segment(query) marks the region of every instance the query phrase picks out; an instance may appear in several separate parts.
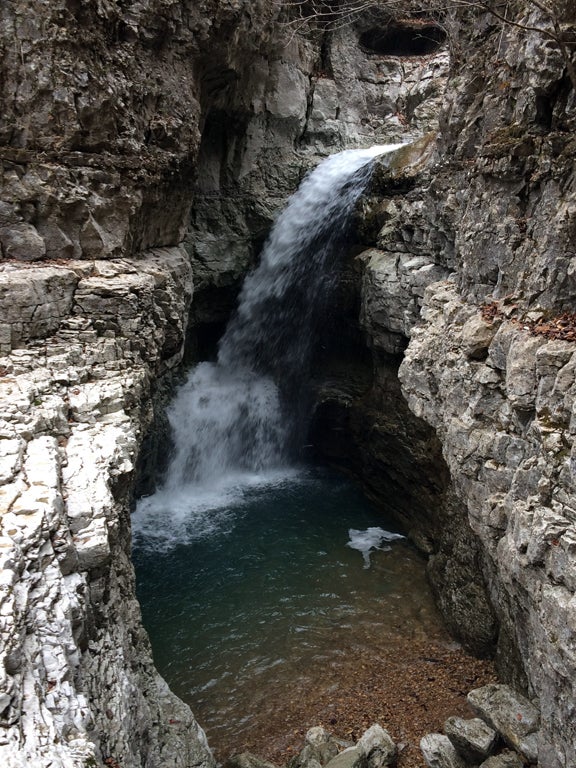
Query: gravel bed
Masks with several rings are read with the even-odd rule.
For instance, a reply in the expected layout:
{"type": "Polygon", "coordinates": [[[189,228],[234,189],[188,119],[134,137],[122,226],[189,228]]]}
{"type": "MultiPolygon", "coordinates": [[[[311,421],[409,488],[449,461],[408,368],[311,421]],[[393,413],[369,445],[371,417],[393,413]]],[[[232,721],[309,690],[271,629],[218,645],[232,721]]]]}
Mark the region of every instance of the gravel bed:
{"type": "Polygon", "coordinates": [[[282,765],[303,748],[305,732],[312,726],[321,725],[340,738],[355,741],[372,724],[377,722],[388,730],[401,749],[397,768],[422,768],[425,764],[419,748],[420,738],[428,733],[442,731],[443,722],[451,715],[466,717],[473,716],[466,702],[466,694],[472,689],[497,680],[491,662],[475,659],[455,644],[434,641],[411,640],[401,649],[391,649],[389,653],[363,648],[352,649],[345,653],[342,663],[327,670],[320,685],[296,684],[289,699],[275,703],[275,707],[263,713],[263,717],[238,739],[227,738],[220,742],[210,739],[217,759],[222,762],[230,755],[244,751],[250,751],[278,765],[282,765]]]}

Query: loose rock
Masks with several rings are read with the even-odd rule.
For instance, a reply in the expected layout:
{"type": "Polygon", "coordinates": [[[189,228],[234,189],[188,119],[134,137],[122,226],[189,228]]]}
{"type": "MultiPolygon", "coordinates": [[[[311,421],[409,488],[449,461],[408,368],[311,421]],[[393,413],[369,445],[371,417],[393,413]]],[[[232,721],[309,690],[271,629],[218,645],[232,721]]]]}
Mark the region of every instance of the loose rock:
{"type": "Polygon", "coordinates": [[[428,768],[467,768],[466,763],[458,753],[451,742],[448,737],[442,734],[429,734],[422,738],[420,743],[420,747],[428,768]]]}
{"type": "Polygon", "coordinates": [[[534,754],[535,749],[534,736],[540,725],[540,714],[537,708],[529,701],[512,690],[509,686],[494,684],[470,691],[467,698],[474,711],[500,733],[509,746],[520,752],[529,759],[533,760],[538,756],[534,754]]]}
{"type": "Polygon", "coordinates": [[[483,720],[479,719],[464,720],[457,717],[452,717],[447,720],[444,726],[444,731],[458,752],[463,758],[472,762],[478,762],[485,759],[494,753],[498,740],[498,733],[487,725],[483,720]]]}

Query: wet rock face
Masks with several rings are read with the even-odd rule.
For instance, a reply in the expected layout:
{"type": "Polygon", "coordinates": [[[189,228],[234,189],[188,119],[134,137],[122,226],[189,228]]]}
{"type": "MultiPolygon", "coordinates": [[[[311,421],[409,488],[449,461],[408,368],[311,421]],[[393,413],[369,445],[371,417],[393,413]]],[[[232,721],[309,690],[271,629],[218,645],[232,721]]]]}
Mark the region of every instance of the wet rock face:
{"type": "Polygon", "coordinates": [[[345,315],[344,324],[349,328],[356,324],[356,336],[349,350],[367,343],[369,362],[353,351],[346,356],[345,331],[338,328],[334,334],[335,342],[325,363],[325,371],[310,439],[319,454],[358,476],[370,497],[401,521],[412,540],[429,556],[428,571],[437,601],[452,633],[472,651],[483,656],[492,655],[497,635],[497,622],[486,587],[488,565],[478,538],[469,526],[465,502],[455,490],[435,429],[420,413],[411,411],[398,383],[398,369],[410,336],[421,321],[422,307],[428,286],[449,275],[453,257],[447,225],[435,226],[442,219],[435,200],[427,195],[435,179],[425,169],[435,156],[435,141],[428,135],[411,146],[397,151],[376,170],[370,190],[358,215],[359,236],[373,247],[361,252],[350,265],[352,295],[356,286],[360,308],[356,319],[354,299],[342,300],[337,310],[345,315]]]}

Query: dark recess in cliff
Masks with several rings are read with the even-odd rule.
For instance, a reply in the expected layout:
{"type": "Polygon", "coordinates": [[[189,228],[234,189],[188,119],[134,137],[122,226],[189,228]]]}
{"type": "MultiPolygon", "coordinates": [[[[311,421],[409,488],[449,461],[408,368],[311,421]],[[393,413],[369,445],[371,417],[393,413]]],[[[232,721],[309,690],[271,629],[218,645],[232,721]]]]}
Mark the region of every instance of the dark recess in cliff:
{"type": "Polygon", "coordinates": [[[409,57],[416,56],[426,56],[437,52],[446,41],[446,34],[444,30],[435,24],[409,20],[389,24],[385,28],[373,27],[363,32],[360,37],[360,44],[366,51],[380,55],[409,57]]]}

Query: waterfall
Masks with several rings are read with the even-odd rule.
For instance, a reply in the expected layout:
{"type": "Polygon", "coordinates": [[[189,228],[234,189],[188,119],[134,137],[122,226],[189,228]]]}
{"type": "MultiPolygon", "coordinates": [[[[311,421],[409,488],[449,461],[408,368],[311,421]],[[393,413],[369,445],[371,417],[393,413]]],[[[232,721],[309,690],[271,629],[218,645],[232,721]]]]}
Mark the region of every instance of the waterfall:
{"type": "Polygon", "coordinates": [[[363,150],[348,150],[329,157],[306,177],[277,221],[263,249],[259,266],[246,278],[239,297],[238,307],[219,345],[217,362],[196,365],[167,412],[174,439],[174,454],[163,486],[152,496],[140,501],[135,516],[135,531],[158,532],[158,516],[186,519],[192,508],[195,512],[195,535],[202,535],[221,525],[224,513],[216,521],[210,510],[226,508],[237,495],[237,489],[288,470],[294,460],[294,447],[301,439],[307,411],[306,382],[313,357],[316,326],[323,313],[334,276],[336,255],[344,240],[351,213],[370,176],[372,159],[402,145],[385,145],[363,150]]]}

